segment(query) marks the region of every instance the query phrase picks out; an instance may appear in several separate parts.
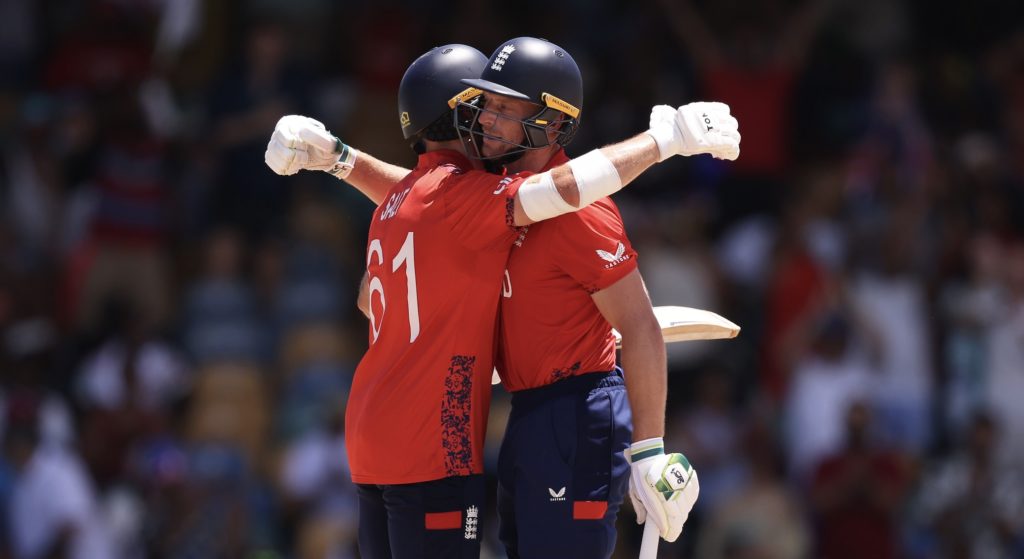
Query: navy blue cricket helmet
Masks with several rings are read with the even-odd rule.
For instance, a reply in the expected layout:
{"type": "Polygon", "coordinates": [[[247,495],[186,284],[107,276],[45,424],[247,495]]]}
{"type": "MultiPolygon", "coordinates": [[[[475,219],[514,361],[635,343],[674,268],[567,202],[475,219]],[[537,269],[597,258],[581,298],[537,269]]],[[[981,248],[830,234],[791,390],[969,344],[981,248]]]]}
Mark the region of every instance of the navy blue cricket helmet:
{"type": "Polygon", "coordinates": [[[455,129],[452,113],[458,102],[471,94],[479,94],[460,81],[464,79],[479,77],[487,63],[487,58],[475,48],[462,44],[447,44],[432,49],[415,60],[406,70],[399,87],[399,119],[404,138],[416,147],[420,140],[444,141],[457,139],[459,135],[455,129]]]}
{"type": "MultiPolygon", "coordinates": [[[[564,49],[546,40],[532,37],[520,37],[503,42],[493,54],[479,78],[462,79],[463,83],[485,92],[507,96],[537,105],[537,112],[531,116],[521,120],[525,138],[522,144],[514,144],[514,150],[501,155],[506,158],[509,154],[549,146],[548,131],[556,131],[555,143],[564,147],[570,143],[579,126],[583,100],[583,86],[581,73],[573,58],[564,49]]],[[[476,123],[480,112],[486,110],[485,103],[463,103],[464,110],[475,113],[473,118],[456,125],[461,135],[473,134],[487,137],[476,123]]],[[[508,143],[505,139],[493,138],[508,143]]]]}

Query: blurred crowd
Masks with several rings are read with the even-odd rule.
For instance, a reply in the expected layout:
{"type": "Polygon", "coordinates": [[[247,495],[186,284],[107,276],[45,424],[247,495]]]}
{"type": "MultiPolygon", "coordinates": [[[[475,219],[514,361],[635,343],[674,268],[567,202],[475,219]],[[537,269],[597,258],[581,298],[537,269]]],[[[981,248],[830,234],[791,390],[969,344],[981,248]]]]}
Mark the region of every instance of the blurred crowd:
{"type": "MultiPolygon", "coordinates": [[[[263,165],[263,150],[278,117],[291,112],[315,116],[349,144],[406,167],[415,161],[399,135],[395,93],[405,66],[433,45],[463,41],[488,54],[506,37],[542,36],[568,49],[582,68],[586,90],[581,129],[569,152],[575,155],[644,130],[651,105],[713,99],[729,103],[743,133],[742,157],[731,165],[702,157],[660,164],[617,196],[654,303],[714,309],[744,327],[737,340],[671,345],[667,445],[689,456],[701,475],[701,498],[678,543],[661,545],[663,558],[995,558],[1024,556],[1024,44],[1024,19],[1014,1],[987,0],[947,5],[919,0],[622,0],[498,3],[463,0],[3,0],[0,11],[0,558],[355,558],[356,503],[344,455],[344,404],[355,366],[367,344],[367,325],[353,305],[372,205],[352,188],[321,172],[278,178],[263,165]]],[[[640,534],[626,505],[616,557],[636,557],[640,534]]],[[[509,398],[495,392],[489,439],[493,467],[509,398]]],[[[484,556],[502,557],[491,515],[484,556]]]]}

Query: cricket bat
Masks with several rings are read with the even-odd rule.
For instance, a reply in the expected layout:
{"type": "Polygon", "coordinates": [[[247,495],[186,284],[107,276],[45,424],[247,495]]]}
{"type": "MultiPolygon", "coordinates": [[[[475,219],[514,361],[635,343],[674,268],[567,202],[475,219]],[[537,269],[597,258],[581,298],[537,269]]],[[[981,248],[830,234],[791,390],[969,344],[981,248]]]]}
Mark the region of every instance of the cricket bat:
{"type": "MultiPolygon", "coordinates": [[[[669,343],[688,341],[722,339],[730,339],[736,337],[741,328],[736,324],[716,313],[701,309],[678,306],[658,306],[652,308],[661,328],[664,342],[669,343]]],[[[612,332],[616,339],[616,347],[621,348],[621,334],[613,329],[612,332]]],[[[495,369],[492,375],[492,384],[500,384],[500,378],[495,369]]]]}
{"type": "MultiPolygon", "coordinates": [[[[664,342],[669,343],[700,340],[729,339],[736,337],[741,329],[738,325],[716,313],[701,309],[678,306],[657,306],[652,308],[661,328],[664,342]]],[[[616,346],[621,348],[621,335],[613,329],[613,334],[616,338],[616,346]]]]}

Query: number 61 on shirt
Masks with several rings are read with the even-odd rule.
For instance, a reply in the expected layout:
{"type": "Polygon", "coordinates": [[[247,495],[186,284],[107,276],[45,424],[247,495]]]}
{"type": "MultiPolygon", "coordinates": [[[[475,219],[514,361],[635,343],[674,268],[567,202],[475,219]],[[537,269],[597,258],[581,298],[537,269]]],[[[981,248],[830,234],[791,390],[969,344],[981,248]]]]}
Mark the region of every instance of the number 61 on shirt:
{"type": "MultiPolygon", "coordinates": [[[[420,330],[414,252],[414,233],[409,231],[402,246],[391,261],[391,272],[397,272],[404,263],[407,282],[407,307],[410,335],[410,344],[417,339],[420,330]]],[[[378,319],[382,320],[386,310],[386,300],[381,279],[377,276],[369,275],[368,280],[369,295],[371,303],[369,307],[369,318],[373,335],[371,343],[375,342],[380,334],[381,324],[378,319]],[[372,300],[375,292],[379,293],[381,305],[381,317],[376,317],[373,312],[372,300]]],[[[367,259],[368,274],[370,266],[375,258],[378,266],[383,266],[384,258],[382,246],[379,239],[372,239],[369,244],[367,259]]]]}

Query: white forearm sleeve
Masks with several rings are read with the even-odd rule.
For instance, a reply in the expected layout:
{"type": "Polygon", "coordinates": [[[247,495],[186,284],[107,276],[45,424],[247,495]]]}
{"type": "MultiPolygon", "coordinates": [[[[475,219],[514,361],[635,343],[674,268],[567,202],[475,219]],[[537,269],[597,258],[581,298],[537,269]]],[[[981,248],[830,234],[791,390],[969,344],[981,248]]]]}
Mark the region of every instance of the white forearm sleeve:
{"type": "Polygon", "coordinates": [[[575,207],[565,201],[554,184],[554,180],[550,171],[540,174],[520,187],[518,194],[524,213],[533,221],[540,221],[576,211],[602,198],[610,195],[622,188],[621,180],[613,163],[599,150],[594,150],[569,162],[579,195],[580,207],[575,207]]]}
{"type": "Polygon", "coordinates": [[[529,179],[520,187],[517,194],[525,214],[534,222],[541,221],[572,212],[578,209],[565,202],[555,185],[550,170],[529,179]]]}
{"type": "Polygon", "coordinates": [[[570,161],[569,165],[573,172],[580,197],[580,209],[602,198],[609,196],[622,188],[622,182],[617,170],[612,162],[599,150],[595,149],[580,157],[570,161]]]}

